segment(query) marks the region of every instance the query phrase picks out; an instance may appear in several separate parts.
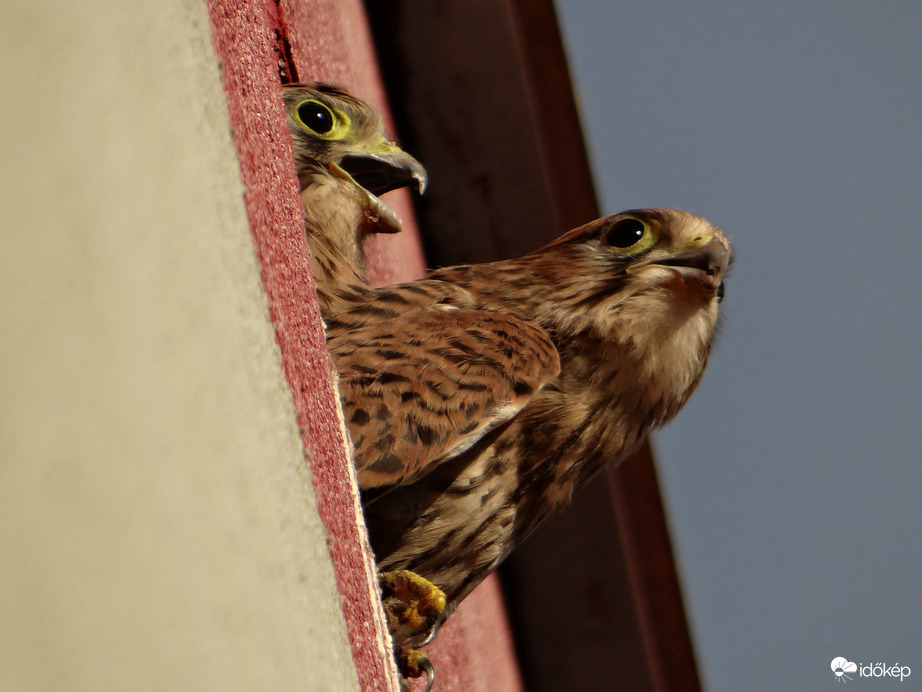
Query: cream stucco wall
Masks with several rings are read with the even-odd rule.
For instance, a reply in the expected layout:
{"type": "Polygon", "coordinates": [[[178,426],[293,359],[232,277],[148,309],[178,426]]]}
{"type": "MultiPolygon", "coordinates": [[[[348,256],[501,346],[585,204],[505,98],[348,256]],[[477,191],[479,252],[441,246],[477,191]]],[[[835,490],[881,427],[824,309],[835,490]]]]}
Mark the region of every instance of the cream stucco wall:
{"type": "Polygon", "coordinates": [[[0,11],[0,432],[0,690],[343,690],[357,687],[331,568],[253,250],[205,3],[201,0],[163,0],[153,3],[83,0],[76,2],[5,3],[0,11]]]}

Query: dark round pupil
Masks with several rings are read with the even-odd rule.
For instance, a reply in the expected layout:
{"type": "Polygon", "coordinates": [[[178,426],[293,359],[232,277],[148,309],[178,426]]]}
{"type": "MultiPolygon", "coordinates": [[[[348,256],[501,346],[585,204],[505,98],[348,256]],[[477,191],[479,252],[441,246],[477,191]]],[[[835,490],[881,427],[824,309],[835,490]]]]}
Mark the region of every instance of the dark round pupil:
{"type": "Polygon", "coordinates": [[[606,242],[611,246],[617,248],[627,248],[633,245],[643,237],[644,233],[644,227],[643,223],[636,219],[628,218],[617,222],[610,227],[606,235],[606,242]]]}
{"type": "Polygon", "coordinates": [[[303,124],[318,134],[325,134],[331,131],[334,123],[332,113],[324,106],[316,102],[308,101],[298,106],[298,114],[303,124]]]}

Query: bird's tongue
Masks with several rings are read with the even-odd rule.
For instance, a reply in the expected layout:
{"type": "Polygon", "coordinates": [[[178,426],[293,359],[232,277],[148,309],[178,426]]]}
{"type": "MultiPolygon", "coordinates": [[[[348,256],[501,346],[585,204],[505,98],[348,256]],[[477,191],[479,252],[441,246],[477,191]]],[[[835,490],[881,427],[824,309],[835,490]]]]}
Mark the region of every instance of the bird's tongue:
{"type": "Polygon", "coordinates": [[[328,168],[332,174],[353,184],[360,198],[359,203],[363,212],[362,226],[361,231],[366,234],[377,233],[398,233],[402,231],[402,224],[396,213],[371,192],[360,184],[344,169],[335,163],[331,163],[328,168]]]}
{"type": "Polygon", "coordinates": [[[362,230],[366,233],[397,233],[402,231],[402,224],[396,213],[375,196],[363,188],[364,196],[362,206],[363,211],[362,230]]]}

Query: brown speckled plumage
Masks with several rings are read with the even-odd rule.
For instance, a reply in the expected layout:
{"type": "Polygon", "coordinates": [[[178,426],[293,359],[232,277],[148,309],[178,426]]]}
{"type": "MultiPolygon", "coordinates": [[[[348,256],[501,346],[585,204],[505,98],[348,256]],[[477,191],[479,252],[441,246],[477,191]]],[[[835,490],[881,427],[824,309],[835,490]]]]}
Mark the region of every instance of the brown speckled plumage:
{"type": "Polygon", "coordinates": [[[327,319],[328,345],[341,376],[340,388],[375,554],[381,570],[409,569],[437,584],[448,596],[446,615],[548,514],[568,502],[574,492],[607,463],[623,460],[653,429],[674,417],[699,382],[710,352],[730,249],[721,231],[699,217],[675,210],[634,210],[595,221],[520,259],[436,270],[420,281],[376,290],[344,291],[342,300],[327,319]]]}

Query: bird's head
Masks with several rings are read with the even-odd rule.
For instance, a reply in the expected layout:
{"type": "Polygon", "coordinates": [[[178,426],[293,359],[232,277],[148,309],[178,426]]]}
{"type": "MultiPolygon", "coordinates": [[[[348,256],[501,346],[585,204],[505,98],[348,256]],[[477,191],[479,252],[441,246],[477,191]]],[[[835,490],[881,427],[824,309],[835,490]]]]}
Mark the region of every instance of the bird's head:
{"type": "Polygon", "coordinates": [[[560,334],[594,333],[607,346],[637,359],[642,371],[677,391],[688,391],[695,386],[706,362],[716,330],[719,304],[724,296],[724,280],[731,258],[730,244],[720,229],[703,219],[683,211],[664,209],[630,210],[597,220],[571,231],[531,255],[544,285],[558,287],[545,303],[542,313],[550,318],[546,324],[560,334]]]}
{"type": "Polygon", "coordinates": [[[685,312],[702,310],[715,313],[724,293],[723,280],[731,258],[730,244],[721,230],[703,219],[683,211],[666,209],[644,209],[627,211],[600,219],[570,231],[529,256],[529,262],[536,267],[544,285],[564,288],[567,310],[578,313],[601,308],[598,312],[623,312],[631,303],[641,315],[655,313],[658,319],[663,318],[663,303],[671,311],[685,312]]]}
{"type": "Polygon", "coordinates": [[[317,181],[318,177],[327,178],[331,176],[348,185],[354,184],[362,196],[361,202],[373,217],[380,217],[382,221],[375,230],[379,232],[395,232],[400,230],[400,222],[392,211],[378,200],[378,196],[395,189],[410,186],[423,193],[427,180],[426,171],[418,161],[386,138],[381,117],[372,106],[335,87],[322,84],[295,84],[282,87],[289,128],[292,138],[297,173],[302,191],[317,181]]]}

